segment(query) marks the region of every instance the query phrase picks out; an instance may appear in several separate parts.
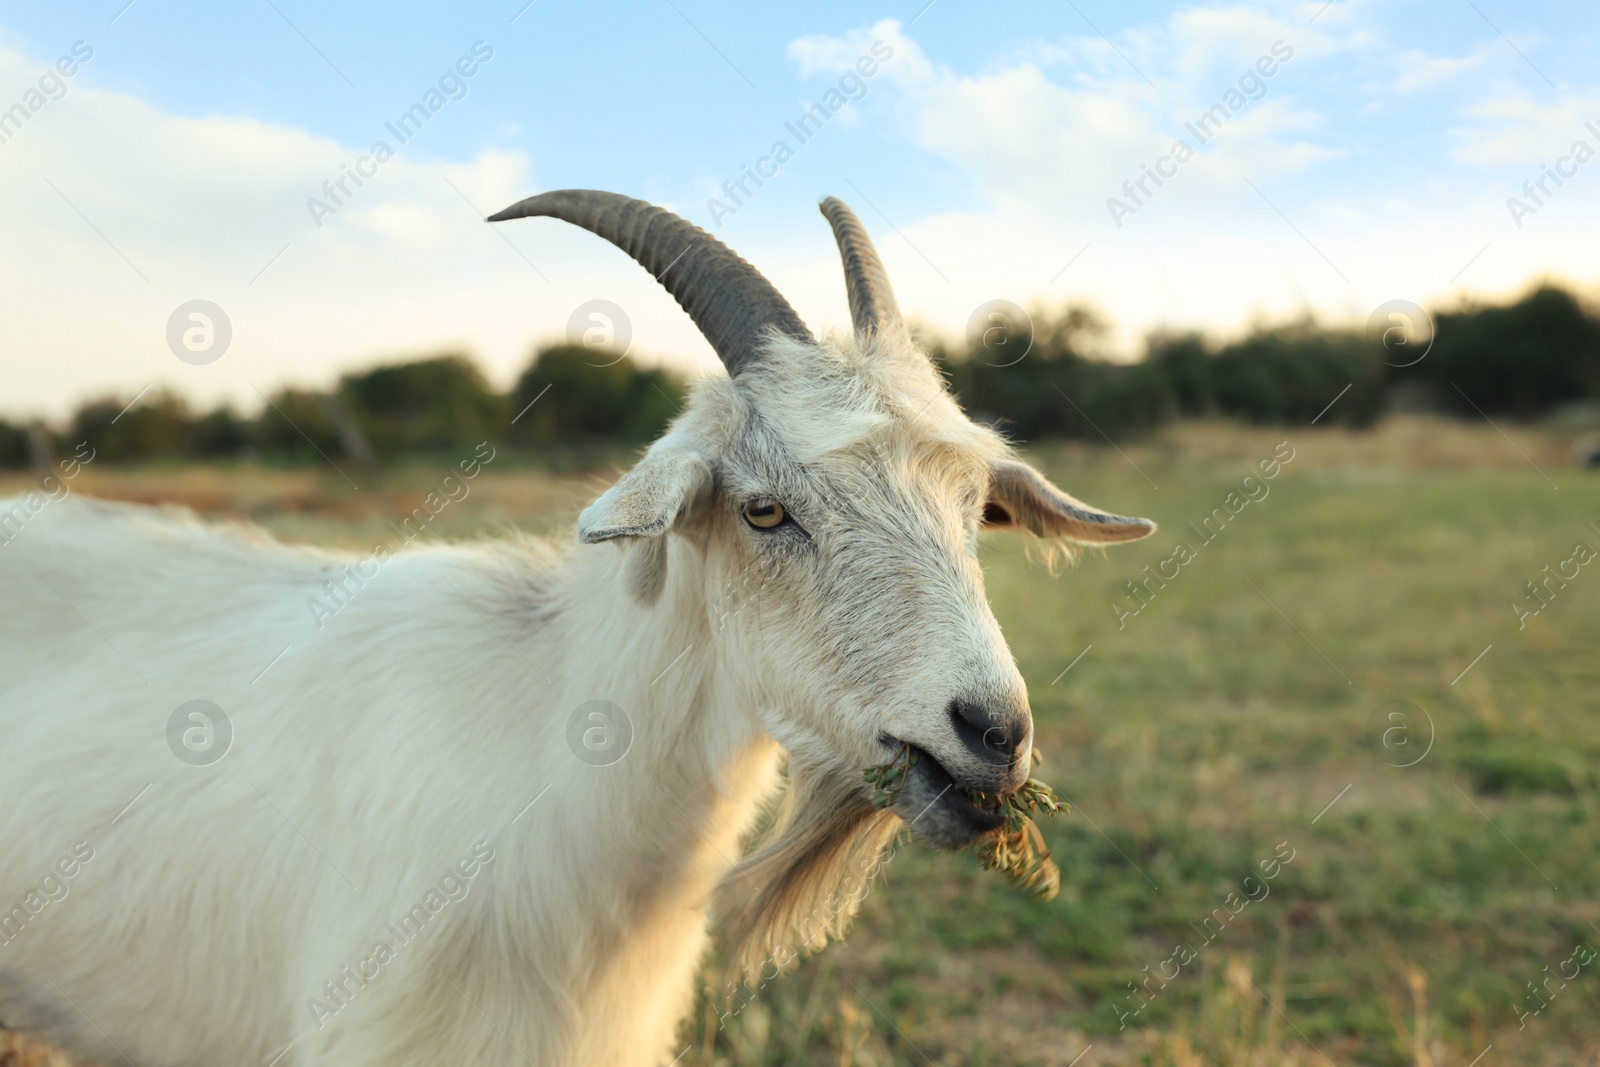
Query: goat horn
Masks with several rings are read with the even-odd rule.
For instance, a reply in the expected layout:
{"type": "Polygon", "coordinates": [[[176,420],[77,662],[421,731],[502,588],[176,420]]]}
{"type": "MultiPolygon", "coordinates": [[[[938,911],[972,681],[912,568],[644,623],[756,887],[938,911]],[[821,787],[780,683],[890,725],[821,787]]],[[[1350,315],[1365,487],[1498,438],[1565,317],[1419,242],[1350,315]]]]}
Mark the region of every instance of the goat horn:
{"type": "Polygon", "coordinates": [[[842,259],[848,298],[854,329],[859,334],[877,332],[897,321],[901,316],[886,271],[866,230],[852,210],[839,199],[830,196],[819,203],[820,209],[831,225],[842,259]]]}
{"type": "Polygon", "coordinates": [[[652,273],[686,311],[732,374],[753,362],[770,328],[800,341],[812,341],[811,334],[788,302],[760,272],[713,236],[670,211],[633,198],[600,190],[558,190],[527,198],[487,218],[492,222],[531,216],[552,217],[582,227],[616,245],[652,273]]]}

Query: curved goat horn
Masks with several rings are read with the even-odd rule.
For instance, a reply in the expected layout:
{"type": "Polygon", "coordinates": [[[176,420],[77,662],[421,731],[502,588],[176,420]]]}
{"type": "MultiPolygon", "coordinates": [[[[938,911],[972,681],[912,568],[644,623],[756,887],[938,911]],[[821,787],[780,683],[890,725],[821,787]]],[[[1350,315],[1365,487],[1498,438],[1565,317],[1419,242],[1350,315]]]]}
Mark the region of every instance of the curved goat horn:
{"type": "Polygon", "coordinates": [[[798,340],[812,342],[812,335],[787,301],[763,275],[716,238],[670,211],[620,194],[591,190],[558,190],[527,198],[487,218],[492,222],[531,216],[553,217],[581,227],[613,243],[650,271],[690,316],[732,375],[753,362],[769,328],[798,340]]]}
{"type": "Polygon", "coordinates": [[[858,218],[848,206],[838,199],[830,196],[819,203],[820,210],[830,223],[842,258],[848,298],[854,329],[859,334],[879,331],[899,320],[900,312],[884,267],[869,236],[858,218]]]}

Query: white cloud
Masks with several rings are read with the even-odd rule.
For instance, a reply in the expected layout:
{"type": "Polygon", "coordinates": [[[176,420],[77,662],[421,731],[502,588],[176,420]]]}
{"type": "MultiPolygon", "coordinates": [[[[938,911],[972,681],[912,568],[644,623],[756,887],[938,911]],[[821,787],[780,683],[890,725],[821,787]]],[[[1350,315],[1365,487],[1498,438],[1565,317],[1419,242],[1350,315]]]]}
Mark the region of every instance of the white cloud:
{"type": "Polygon", "coordinates": [[[1588,139],[1591,149],[1600,149],[1600,139],[1585,130],[1585,122],[1600,125],[1600,91],[1569,95],[1553,104],[1537,100],[1525,90],[1517,89],[1491,99],[1482,100],[1464,109],[1463,121],[1451,131],[1455,143],[1454,156],[1459,162],[1486,168],[1507,166],[1537,170],[1539,162],[1550,162],[1569,151],[1575,139],[1588,139]]]}
{"type": "MultiPolygon", "coordinates": [[[[306,203],[369,151],[371,141],[347,146],[293,127],[233,116],[177,117],[131,95],[93,87],[93,62],[71,82],[67,96],[43,109],[0,149],[0,195],[11,209],[0,215],[0,283],[6,294],[5,411],[57,415],[88,395],[117,391],[127,397],[153,381],[208,403],[224,397],[251,408],[261,403],[251,383],[268,392],[284,382],[329,383],[343,370],[382,358],[464,348],[477,354],[496,378],[504,383],[525,365],[532,343],[561,336],[569,313],[584,300],[603,295],[634,311],[637,348],[708,360],[707,348],[668,296],[602,242],[556,223],[533,220],[490,226],[481,217],[537,190],[531,164],[523,155],[487,150],[460,164],[431,160],[416,145],[401,146],[377,123],[371,133],[398,150],[362,188],[346,181],[350,195],[339,212],[316,227],[306,203]],[[233,319],[233,346],[219,362],[199,368],[179,362],[165,345],[166,319],[179,304],[196,297],[216,301],[233,319]]],[[[42,61],[0,51],[0,83],[30,81],[42,61]]]]}
{"type": "MultiPolygon", "coordinates": [[[[989,207],[903,221],[881,241],[906,305],[952,333],[962,330],[966,311],[995,296],[1052,303],[1071,297],[1097,302],[1122,329],[1120,343],[1133,348],[1140,332],[1159,325],[1230,330],[1254,320],[1313,312],[1325,318],[1362,319],[1388,298],[1438,299],[1462,285],[1504,295],[1545,274],[1593,281],[1596,271],[1549,216],[1518,231],[1503,204],[1514,184],[1478,168],[1564,152],[1585,103],[1575,98],[1554,106],[1492,95],[1504,86],[1479,71],[1491,61],[1487,45],[1455,58],[1395,45],[1341,3],[1308,26],[1319,5],[1230,5],[1189,7],[1108,42],[1093,36],[1037,43],[993,69],[966,75],[936,64],[895,22],[836,39],[806,38],[803,53],[809,62],[837,61],[867,35],[891,39],[897,58],[884,74],[910,112],[918,145],[953,163],[978,186],[989,207]],[[1183,124],[1217,103],[1276,42],[1294,52],[1268,80],[1266,94],[1237,110],[1200,154],[1160,187],[1147,186],[1134,216],[1114,225],[1105,202],[1112,196],[1134,204],[1123,190],[1180,137],[1196,143],[1183,124]],[[1379,119],[1397,106],[1397,95],[1455,83],[1440,109],[1457,129],[1419,128],[1409,113],[1379,119]],[[1416,181],[1413,167],[1356,169],[1347,160],[1390,139],[1399,162],[1440,156],[1468,130],[1454,160],[1416,181]]],[[[1551,213],[1582,211],[1600,199],[1599,170],[1592,191],[1566,190],[1551,213]]]]}
{"type": "Polygon", "coordinates": [[[1491,62],[1497,44],[1486,42],[1462,56],[1436,56],[1420,50],[1410,49],[1402,51],[1396,56],[1400,64],[1393,84],[1396,92],[1406,94],[1430,91],[1462,84],[1463,80],[1483,69],[1491,62]]]}

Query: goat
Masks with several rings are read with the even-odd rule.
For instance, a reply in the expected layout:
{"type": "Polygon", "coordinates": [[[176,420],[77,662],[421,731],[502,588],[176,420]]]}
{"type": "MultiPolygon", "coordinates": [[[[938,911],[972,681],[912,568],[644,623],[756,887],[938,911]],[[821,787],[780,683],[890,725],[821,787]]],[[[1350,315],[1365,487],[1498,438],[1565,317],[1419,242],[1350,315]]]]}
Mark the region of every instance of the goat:
{"type": "Polygon", "coordinates": [[[561,550],[533,538],[408,547],[362,569],[353,554],[280,544],[253,529],[206,526],[183,514],[67,497],[39,511],[0,552],[0,726],[12,755],[0,797],[0,1020],[50,1036],[77,1054],[148,1067],[441,1064],[642,1066],[669,1060],[714,923],[741,966],[781,965],[841,932],[860,896],[837,891],[868,868],[901,826],[938,848],[967,847],[999,825],[967,792],[1008,793],[1026,781],[1033,735],[1027,692],[985,597],[976,550],[980,525],[1010,526],[1054,542],[1109,543],[1146,537],[1154,524],[1089,508],[1013,457],[1000,435],[967,419],[909,333],[870,238],[844,203],[822,202],[843,258],[854,335],[817,340],[768,280],[716,239],[666,210],[615,194],[568,190],[532,196],[490,219],[548,216],[584,227],[629,253],[678,299],[729,371],[701,382],[666,433],[577,519],[577,545],[561,550]],[[878,811],[862,774],[908,746],[919,756],[893,808],[878,811]],[[364,580],[314,627],[304,606],[355,567],[364,580]],[[735,858],[784,776],[785,806],[752,855],[735,858]],[[216,743],[226,727],[223,759],[173,759],[216,743]]]}

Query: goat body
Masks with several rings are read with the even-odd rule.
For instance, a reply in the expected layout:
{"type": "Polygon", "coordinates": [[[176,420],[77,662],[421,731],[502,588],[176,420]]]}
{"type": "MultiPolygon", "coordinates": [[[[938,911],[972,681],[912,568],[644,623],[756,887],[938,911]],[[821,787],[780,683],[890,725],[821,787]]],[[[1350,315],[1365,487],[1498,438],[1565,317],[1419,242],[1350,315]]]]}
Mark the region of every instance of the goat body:
{"type": "Polygon", "coordinates": [[[982,525],[1008,525],[1044,537],[1102,544],[1148,536],[1154,524],[1094,510],[1060,491],[962,413],[901,321],[880,260],[848,207],[824,201],[845,265],[855,336],[817,341],[767,280],[712,237],[658,208],[611,194],[565,190],[528,199],[496,218],[548,214],[586,227],[630,251],[694,316],[731,373],[698,382],[687,408],[638,463],[578,518],[578,545],[563,552],[531,539],[353,554],[283,546],[248,528],[206,528],[185,514],[67,499],[0,501],[0,525],[18,515],[0,551],[0,728],[15,754],[0,795],[0,1020],[54,1037],[79,1054],[146,1067],[351,1067],[468,1062],[488,1067],[644,1067],[669,1060],[715,912],[739,967],[778,966],[840,932],[882,847],[902,823],[934,847],[963,848],[1000,826],[1004,816],[976,798],[1016,791],[1031,767],[1032,724],[1025,686],[986,600],[976,546],[982,525]],[[742,840],[775,781],[780,743],[788,758],[788,801],[761,850],[740,860],[742,840]],[[908,751],[916,753],[892,810],[877,811],[862,772],[908,751]]]}
{"type": "Polygon", "coordinates": [[[608,547],[581,550],[565,565],[541,543],[421,548],[396,555],[319,630],[307,606],[354,556],[284,546],[157,512],[72,498],[50,505],[0,556],[3,693],[0,718],[18,770],[1,778],[0,1018],[110,1063],[265,1065],[291,1041],[293,1063],[649,1064],[670,1047],[706,937],[706,901],[772,776],[776,749],[749,713],[726,699],[707,654],[709,624],[694,552],[677,545],[660,606],[646,614],[627,598],[621,555],[608,547]],[[620,762],[599,767],[575,758],[567,743],[569,713],[601,694],[628,712],[633,742],[620,762]],[[232,747],[219,762],[193,767],[168,751],[166,722],[192,699],[211,700],[231,721],[232,747]],[[54,872],[66,893],[31,914],[28,888],[54,872]],[[82,841],[93,854],[68,881],[56,865],[82,841]]]}

